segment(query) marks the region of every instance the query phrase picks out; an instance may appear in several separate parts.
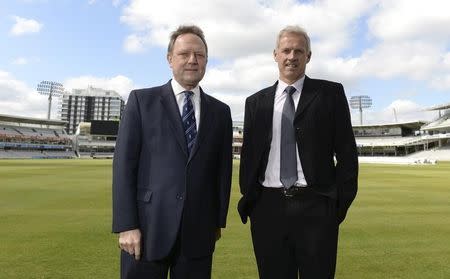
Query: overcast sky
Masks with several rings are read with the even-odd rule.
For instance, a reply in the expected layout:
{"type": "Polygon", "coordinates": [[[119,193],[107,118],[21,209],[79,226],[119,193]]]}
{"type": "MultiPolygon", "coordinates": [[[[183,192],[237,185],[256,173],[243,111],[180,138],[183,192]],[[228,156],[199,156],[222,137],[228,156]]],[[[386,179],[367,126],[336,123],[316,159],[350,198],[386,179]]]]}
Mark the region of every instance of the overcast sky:
{"type": "MultiPolygon", "coordinates": [[[[167,82],[172,76],[165,57],[169,34],[180,24],[196,24],[204,30],[209,48],[209,61],[205,78],[200,84],[205,91],[230,105],[234,120],[242,120],[245,98],[262,88],[272,85],[278,77],[276,64],[273,59],[272,53],[278,31],[287,25],[295,24],[305,27],[312,39],[312,58],[305,73],[312,78],[328,79],[343,83],[347,96],[368,95],[373,99],[373,106],[364,112],[364,123],[377,123],[394,122],[394,109],[399,121],[431,120],[438,115],[434,112],[424,112],[424,108],[450,102],[450,1],[444,0],[417,1],[413,0],[350,0],[308,1],[278,0],[161,0],[0,0],[0,114],[6,114],[46,118],[47,99],[36,92],[36,85],[43,80],[61,81],[67,90],[92,86],[116,90],[126,99],[133,88],[156,86],[167,82]]],[[[57,118],[58,99],[54,98],[52,118],[57,118]]],[[[353,123],[359,123],[359,113],[352,110],[353,123]]]]}

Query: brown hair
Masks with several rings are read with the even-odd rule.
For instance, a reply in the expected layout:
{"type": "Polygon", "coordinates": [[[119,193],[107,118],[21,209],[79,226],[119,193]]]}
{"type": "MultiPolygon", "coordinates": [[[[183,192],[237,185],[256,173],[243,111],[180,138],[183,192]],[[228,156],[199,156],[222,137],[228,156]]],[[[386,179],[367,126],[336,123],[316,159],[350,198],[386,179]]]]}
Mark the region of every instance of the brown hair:
{"type": "Polygon", "coordinates": [[[176,30],[171,33],[170,39],[167,50],[168,54],[172,54],[174,44],[178,36],[185,34],[193,34],[197,36],[201,39],[205,46],[206,52],[207,55],[208,53],[208,48],[204,35],[203,31],[197,26],[195,25],[180,25],[176,30]]]}

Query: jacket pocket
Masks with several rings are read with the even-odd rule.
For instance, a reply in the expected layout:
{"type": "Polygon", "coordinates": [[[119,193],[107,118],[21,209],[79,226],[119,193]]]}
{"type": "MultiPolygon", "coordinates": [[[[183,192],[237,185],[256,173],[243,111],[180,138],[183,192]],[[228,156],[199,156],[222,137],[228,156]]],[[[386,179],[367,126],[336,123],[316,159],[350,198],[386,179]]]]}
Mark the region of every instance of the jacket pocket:
{"type": "Polygon", "coordinates": [[[152,193],[152,191],[148,189],[142,188],[144,189],[138,189],[137,192],[137,200],[140,201],[148,203],[151,201],[152,193]]]}

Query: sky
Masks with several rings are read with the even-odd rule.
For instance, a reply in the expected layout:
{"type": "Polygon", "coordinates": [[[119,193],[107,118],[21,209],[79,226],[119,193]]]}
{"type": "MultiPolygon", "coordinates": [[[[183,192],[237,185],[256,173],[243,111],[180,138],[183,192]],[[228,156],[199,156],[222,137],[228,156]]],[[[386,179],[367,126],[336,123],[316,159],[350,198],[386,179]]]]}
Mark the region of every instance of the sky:
{"type": "MultiPolygon", "coordinates": [[[[364,124],[374,124],[413,121],[429,121],[437,117],[437,112],[428,112],[425,108],[450,102],[450,1],[446,0],[315,0],[304,1],[294,0],[164,0],[0,0],[0,114],[42,118],[47,118],[47,97],[37,93],[36,85],[44,80],[61,82],[67,90],[92,86],[117,91],[126,100],[131,89],[157,86],[165,83],[173,76],[165,58],[170,33],[181,24],[195,24],[203,29],[208,44],[209,58],[206,75],[200,84],[204,91],[231,106],[233,120],[243,121],[245,98],[274,83],[278,77],[277,66],[272,56],[278,31],[288,25],[299,25],[306,29],[311,38],[312,58],[305,71],[309,77],[332,80],[343,84],[348,98],[365,94],[372,98],[372,107],[364,110],[363,118],[364,124]]],[[[53,98],[52,119],[58,119],[58,98],[53,98]]],[[[351,110],[352,122],[357,125],[360,121],[359,110],[351,110]]]]}

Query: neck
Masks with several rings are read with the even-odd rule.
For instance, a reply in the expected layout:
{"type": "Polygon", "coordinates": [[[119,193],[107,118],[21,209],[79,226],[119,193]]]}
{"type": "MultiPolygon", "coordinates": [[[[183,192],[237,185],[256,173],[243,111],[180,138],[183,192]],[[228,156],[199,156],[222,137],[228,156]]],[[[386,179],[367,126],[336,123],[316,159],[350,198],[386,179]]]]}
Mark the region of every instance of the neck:
{"type": "Polygon", "coordinates": [[[279,79],[280,80],[284,82],[289,85],[291,85],[295,83],[295,82],[299,80],[305,76],[304,74],[300,75],[299,77],[292,79],[287,78],[283,77],[280,76],[279,79]]]}
{"type": "Polygon", "coordinates": [[[180,82],[180,84],[185,90],[190,91],[195,88],[198,84],[181,84],[180,82]]]}

